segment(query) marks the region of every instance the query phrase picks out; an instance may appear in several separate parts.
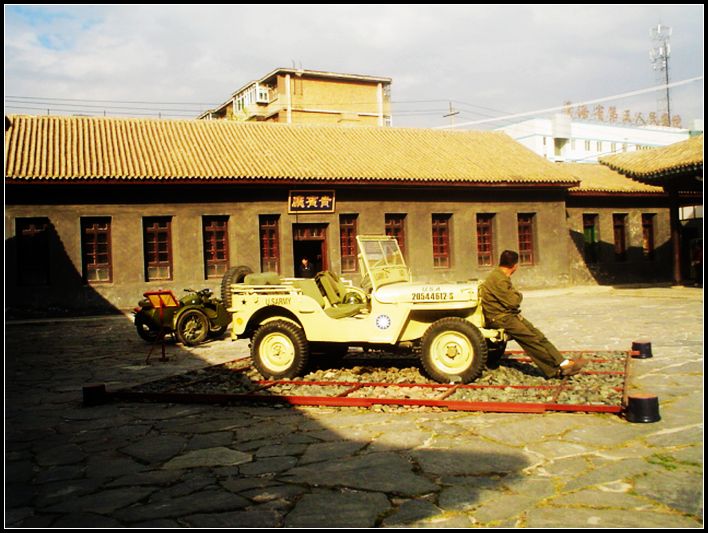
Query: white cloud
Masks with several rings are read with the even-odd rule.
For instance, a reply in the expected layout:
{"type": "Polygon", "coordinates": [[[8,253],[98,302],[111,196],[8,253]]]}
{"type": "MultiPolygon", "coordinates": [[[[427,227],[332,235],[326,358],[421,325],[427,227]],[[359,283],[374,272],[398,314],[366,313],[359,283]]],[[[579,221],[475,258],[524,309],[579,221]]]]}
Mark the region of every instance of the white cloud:
{"type": "MultiPolygon", "coordinates": [[[[442,125],[446,99],[507,111],[525,111],[644,88],[655,84],[648,58],[650,27],[660,21],[673,26],[671,71],[674,81],[702,74],[703,6],[597,6],[331,5],[264,4],[217,6],[46,6],[5,8],[5,94],[67,98],[88,98],[112,100],[222,102],[238,87],[276,68],[302,64],[303,68],[393,77],[394,101],[441,100],[437,103],[406,104],[404,109],[420,109],[420,115],[393,117],[397,125],[442,125]],[[442,113],[426,111],[437,105],[442,113]]],[[[702,114],[702,83],[699,91],[677,91],[674,109],[685,115],[702,114]]],[[[468,109],[467,121],[476,118],[468,109]]]]}

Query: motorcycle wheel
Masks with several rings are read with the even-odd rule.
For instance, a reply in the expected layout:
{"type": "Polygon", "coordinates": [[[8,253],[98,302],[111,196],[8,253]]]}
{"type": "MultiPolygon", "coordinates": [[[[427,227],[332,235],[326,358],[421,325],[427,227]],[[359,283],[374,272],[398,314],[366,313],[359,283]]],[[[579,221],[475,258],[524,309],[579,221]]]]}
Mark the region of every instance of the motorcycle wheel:
{"type": "Polygon", "coordinates": [[[175,331],[179,341],[188,346],[193,346],[202,343],[207,337],[209,333],[209,321],[205,313],[197,309],[189,309],[180,315],[177,320],[175,331]]]}
{"type": "Polygon", "coordinates": [[[161,330],[155,328],[149,324],[143,316],[138,313],[135,317],[135,324],[138,335],[145,341],[150,343],[154,343],[158,338],[161,330]]]}

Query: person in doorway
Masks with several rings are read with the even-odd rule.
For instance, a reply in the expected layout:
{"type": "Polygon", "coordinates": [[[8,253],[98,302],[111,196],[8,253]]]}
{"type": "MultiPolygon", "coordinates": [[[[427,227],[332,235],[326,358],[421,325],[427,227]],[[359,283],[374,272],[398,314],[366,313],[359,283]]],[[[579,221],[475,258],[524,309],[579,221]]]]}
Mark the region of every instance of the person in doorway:
{"type": "Polygon", "coordinates": [[[299,277],[304,278],[313,278],[315,275],[315,270],[314,266],[307,257],[303,257],[299,266],[299,277]]]}
{"type": "Polygon", "coordinates": [[[573,360],[565,358],[543,333],[521,315],[520,306],[523,295],[512,286],[511,277],[518,268],[519,254],[510,250],[504,250],[500,257],[499,266],[492,271],[480,287],[482,306],[488,327],[503,328],[508,335],[520,345],[540,369],[546,378],[564,377],[577,374],[587,362],[580,358],[573,360]]]}

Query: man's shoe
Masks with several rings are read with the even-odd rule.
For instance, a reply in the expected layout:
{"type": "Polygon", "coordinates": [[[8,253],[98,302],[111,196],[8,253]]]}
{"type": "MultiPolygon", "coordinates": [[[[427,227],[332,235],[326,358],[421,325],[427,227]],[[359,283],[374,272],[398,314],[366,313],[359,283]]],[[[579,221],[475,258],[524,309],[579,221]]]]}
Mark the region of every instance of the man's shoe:
{"type": "Polygon", "coordinates": [[[580,358],[575,360],[572,360],[570,364],[561,367],[561,375],[565,377],[575,375],[579,373],[583,367],[587,364],[587,360],[580,358]]]}

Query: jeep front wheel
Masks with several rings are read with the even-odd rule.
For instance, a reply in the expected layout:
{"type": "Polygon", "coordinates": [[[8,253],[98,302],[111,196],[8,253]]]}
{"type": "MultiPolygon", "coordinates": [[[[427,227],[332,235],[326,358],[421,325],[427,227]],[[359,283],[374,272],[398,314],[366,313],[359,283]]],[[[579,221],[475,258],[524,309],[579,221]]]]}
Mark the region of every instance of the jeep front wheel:
{"type": "Polygon", "coordinates": [[[473,324],[461,318],[455,317],[448,317],[435,321],[425,333],[422,339],[422,348],[421,361],[425,370],[431,378],[443,383],[454,382],[468,383],[478,378],[482,373],[486,365],[487,353],[486,343],[481,333],[473,324]]]}
{"type": "Polygon", "coordinates": [[[292,378],[300,375],[307,362],[309,354],[309,346],[303,329],[293,323],[282,320],[277,320],[265,324],[258,328],[252,338],[251,354],[254,364],[261,375],[268,379],[292,378]]]}

